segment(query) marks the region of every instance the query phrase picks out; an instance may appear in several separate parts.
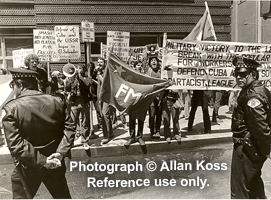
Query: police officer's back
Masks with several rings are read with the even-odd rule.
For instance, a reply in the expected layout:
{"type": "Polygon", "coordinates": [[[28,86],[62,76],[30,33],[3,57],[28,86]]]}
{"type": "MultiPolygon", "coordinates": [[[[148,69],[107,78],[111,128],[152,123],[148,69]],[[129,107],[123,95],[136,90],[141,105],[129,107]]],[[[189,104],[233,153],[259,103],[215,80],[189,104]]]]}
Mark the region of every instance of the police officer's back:
{"type": "Polygon", "coordinates": [[[15,162],[16,167],[11,177],[13,193],[13,198],[33,198],[37,191],[41,182],[43,182],[53,197],[54,198],[71,198],[65,176],[66,167],[63,159],[70,149],[73,143],[75,132],[75,127],[67,111],[65,104],[60,97],[44,94],[38,91],[38,86],[36,78],[37,73],[30,70],[16,69],[10,69],[13,79],[10,84],[17,98],[8,102],[3,108],[3,121],[4,131],[8,147],[15,162]]]}

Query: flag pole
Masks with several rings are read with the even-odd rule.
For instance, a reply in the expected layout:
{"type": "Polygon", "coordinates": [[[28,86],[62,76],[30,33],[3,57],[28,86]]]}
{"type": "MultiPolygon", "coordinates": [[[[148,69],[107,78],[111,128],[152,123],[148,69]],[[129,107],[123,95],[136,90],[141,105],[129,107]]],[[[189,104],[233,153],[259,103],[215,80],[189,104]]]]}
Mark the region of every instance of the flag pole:
{"type": "Polygon", "coordinates": [[[166,45],[167,35],[167,33],[164,33],[163,38],[163,45],[162,58],[162,68],[163,70],[161,71],[164,71],[164,67],[165,69],[164,64],[164,57],[166,45]]]}
{"type": "MultiPolygon", "coordinates": [[[[93,104],[92,99],[89,103],[90,119],[90,135],[94,134],[93,119],[93,104]]],[[[86,54],[87,54],[86,58],[87,64],[89,64],[91,60],[90,58],[91,52],[91,44],[90,42],[86,42],[86,54]]],[[[90,68],[88,68],[88,74],[89,78],[91,77],[90,70],[90,68]]],[[[92,90],[90,89],[91,87],[91,85],[90,87],[89,89],[92,90]]]]}
{"type": "Polygon", "coordinates": [[[208,13],[207,16],[207,18],[210,24],[212,33],[215,41],[217,41],[216,32],[215,34],[214,28],[211,17],[208,5],[208,4],[205,0],[205,6],[208,13]]]}

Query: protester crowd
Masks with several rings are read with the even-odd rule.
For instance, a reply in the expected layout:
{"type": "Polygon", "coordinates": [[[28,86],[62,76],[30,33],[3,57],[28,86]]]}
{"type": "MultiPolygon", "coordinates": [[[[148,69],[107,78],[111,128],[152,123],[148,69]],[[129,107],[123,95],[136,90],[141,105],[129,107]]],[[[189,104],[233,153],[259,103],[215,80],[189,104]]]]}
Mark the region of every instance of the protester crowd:
{"type": "MultiPolygon", "coordinates": [[[[90,140],[99,138],[95,131],[102,131],[104,137],[101,142],[102,145],[107,143],[114,138],[114,129],[121,127],[125,129],[129,128],[130,138],[123,145],[128,146],[136,142],[143,146],[145,143],[143,139],[143,133],[147,133],[147,130],[143,130],[145,122],[132,115],[128,115],[128,123],[125,114],[120,114],[113,106],[101,101],[98,97],[106,65],[106,60],[100,57],[96,63],[91,62],[86,66],[82,64],[73,64],[69,63],[63,66],[63,71],[53,71],[48,80],[46,68],[39,64],[39,58],[34,53],[25,57],[25,63],[29,70],[33,70],[38,72],[39,90],[43,92],[59,96],[66,104],[77,130],[76,135],[80,140],[79,145],[82,145],[86,150],[89,149],[90,140]],[[90,102],[94,106],[97,118],[97,123],[94,130],[93,124],[90,120],[90,102]],[[121,120],[121,124],[118,124],[117,115],[121,120]]],[[[232,113],[236,98],[237,92],[231,92],[192,90],[182,89],[184,90],[167,90],[158,94],[150,106],[148,112],[148,125],[150,134],[150,138],[155,140],[161,138],[160,130],[162,123],[164,127],[164,138],[170,144],[172,139],[181,144],[181,137],[185,135],[185,131],[189,132],[192,131],[196,111],[199,105],[202,107],[204,127],[204,133],[211,133],[211,122],[216,123],[221,123],[223,122],[219,115],[219,108],[222,103],[222,95],[229,97],[229,109],[228,113],[232,113]],[[179,118],[186,118],[188,125],[187,130],[182,131],[179,122],[179,118]],[[213,108],[212,120],[210,119],[209,112],[209,107],[213,108]],[[173,130],[171,134],[171,123],[173,130]]],[[[159,78],[161,77],[161,63],[156,54],[149,56],[147,61],[131,61],[129,66],[135,70],[148,76],[159,78]]]]}
{"type": "MultiPolygon", "coordinates": [[[[117,109],[99,98],[104,80],[107,63],[105,59],[99,58],[96,66],[92,61],[86,66],[82,64],[75,65],[70,63],[63,65],[63,72],[53,71],[49,78],[47,70],[41,67],[38,56],[33,53],[25,57],[26,69],[9,69],[13,79],[10,83],[15,99],[9,101],[3,106],[2,117],[7,144],[15,162],[15,168],[11,178],[13,190],[13,198],[33,198],[36,193],[41,182],[44,183],[54,198],[71,198],[65,176],[66,169],[63,158],[67,156],[74,145],[75,136],[79,137],[85,150],[89,149],[90,141],[100,137],[94,133],[97,129],[102,131],[103,135],[101,145],[108,144],[114,137],[114,130],[117,126],[117,109]],[[90,110],[91,102],[94,106],[97,118],[97,127],[94,131],[90,110]]],[[[265,198],[264,187],[261,177],[261,169],[267,157],[270,158],[270,124],[269,108],[271,96],[270,92],[258,81],[259,75],[257,68],[261,65],[252,59],[236,58],[232,61],[235,67],[234,74],[238,85],[242,88],[241,92],[235,91],[228,92],[228,98],[229,114],[233,113],[232,122],[233,141],[234,145],[231,175],[231,198],[265,198]],[[239,157],[241,151],[243,159],[239,157]]],[[[166,89],[156,95],[148,110],[149,119],[148,126],[150,130],[150,138],[155,140],[161,137],[160,130],[162,123],[164,127],[164,137],[167,143],[171,143],[171,140],[176,140],[180,145],[182,136],[178,120],[183,116],[188,121],[187,132],[192,131],[195,116],[198,106],[202,106],[204,130],[205,134],[211,134],[211,123],[223,123],[218,111],[223,101],[223,91],[195,90],[191,91],[182,89],[178,90],[166,89]],[[213,107],[212,120],[209,115],[209,107],[213,107]],[[171,132],[171,118],[173,129],[171,132]]],[[[133,143],[137,142],[142,146],[146,146],[143,139],[144,129],[144,121],[132,112],[128,114],[128,124],[130,137],[124,144],[127,148],[133,143]]],[[[161,67],[159,59],[154,56],[149,56],[147,62],[132,62],[131,68],[150,77],[161,78],[161,67]]],[[[122,126],[125,130],[127,123],[125,114],[119,114],[122,122],[122,126]]]]}

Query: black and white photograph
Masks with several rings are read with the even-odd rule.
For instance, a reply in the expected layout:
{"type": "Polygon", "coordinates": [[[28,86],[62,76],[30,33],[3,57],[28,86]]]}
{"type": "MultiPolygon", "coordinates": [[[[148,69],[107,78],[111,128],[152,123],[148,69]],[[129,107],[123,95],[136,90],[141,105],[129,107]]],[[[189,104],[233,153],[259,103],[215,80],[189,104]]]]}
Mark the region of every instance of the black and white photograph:
{"type": "Polygon", "coordinates": [[[0,0],[0,199],[271,199],[271,17],[271,0],[110,0],[0,0]]]}

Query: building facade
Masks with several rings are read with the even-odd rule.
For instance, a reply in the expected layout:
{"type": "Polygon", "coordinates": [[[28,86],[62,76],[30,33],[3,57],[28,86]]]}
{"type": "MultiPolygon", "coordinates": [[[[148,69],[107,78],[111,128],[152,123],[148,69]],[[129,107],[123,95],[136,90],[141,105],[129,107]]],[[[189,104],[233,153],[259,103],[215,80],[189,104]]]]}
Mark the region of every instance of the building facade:
{"type": "MultiPolygon", "coordinates": [[[[53,30],[54,26],[61,25],[80,25],[82,21],[94,22],[95,28],[95,42],[91,43],[91,57],[97,57],[100,53],[100,43],[106,44],[106,39],[107,31],[121,31],[130,32],[130,46],[139,46],[158,43],[161,48],[163,41],[163,34],[167,32],[167,37],[171,39],[182,39],[191,31],[203,14],[205,9],[204,0],[170,0],[166,1],[160,0],[153,1],[147,0],[135,1],[121,0],[99,0],[99,1],[85,0],[0,0],[0,40],[1,44],[0,61],[0,68],[5,68],[12,67],[13,63],[12,58],[12,51],[22,49],[33,48],[33,29],[44,29],[53,30]]],[[[223,41],[231,41],[231,1],[207,1],[218,40],[223,41]]],[[[81,42],[81,58],[69,61],[74,63],[85,62],[85,44],[81,42]]],[[[57,63],[50,63],[51,66],[60,66],[64,63],[59,62],[57,63]]]]}
{"type": "Polygon", "coordinates": [[[234,0],[232,6],[232,16],[231,20],[232,20],[231,26],[232,30],[232,36],[231,40],[235,42],[259,43],[270,44],[271,42],[270,32],[271,30],[271,18],[266,19],[266,20],[261,17],[261,11],[263,8],[263,6],[267,6],[270,1],[252,0],[254,1],[248,0],[234,0]]]}

